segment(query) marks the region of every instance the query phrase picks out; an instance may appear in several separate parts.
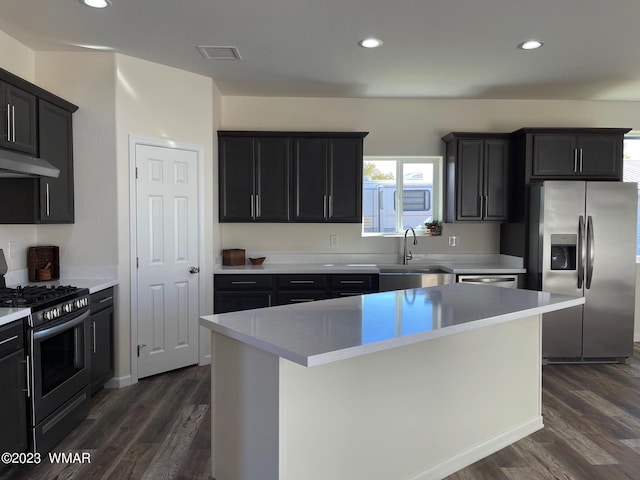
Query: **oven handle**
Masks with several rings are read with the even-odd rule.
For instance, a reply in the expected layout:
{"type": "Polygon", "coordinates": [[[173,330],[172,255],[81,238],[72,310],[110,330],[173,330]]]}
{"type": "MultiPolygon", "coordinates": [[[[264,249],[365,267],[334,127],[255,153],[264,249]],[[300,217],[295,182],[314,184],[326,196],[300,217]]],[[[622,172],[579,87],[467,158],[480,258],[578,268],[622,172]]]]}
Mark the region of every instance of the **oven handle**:
{"type": "Polygon", "coordinates": [[[33,340],[41,340],[55,335],[72,327],[74,327],[84,322],[89,316],[90,312],[87,310],[82,314],[74,319],[56,326],[39,331],[33,333],[33,340]]]}

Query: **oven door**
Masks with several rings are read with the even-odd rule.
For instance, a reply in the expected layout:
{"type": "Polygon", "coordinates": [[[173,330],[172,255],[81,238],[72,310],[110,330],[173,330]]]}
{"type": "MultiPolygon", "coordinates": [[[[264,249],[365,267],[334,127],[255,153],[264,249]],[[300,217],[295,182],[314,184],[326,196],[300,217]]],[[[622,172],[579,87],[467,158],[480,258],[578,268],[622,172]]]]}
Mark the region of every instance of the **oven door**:
{"type": "Polygon", "coordinates": [[[30,331],[33,364],[32,368],[33,390],[33,413],[34,425],[39,423],[80,391],[88,386],[90,381],[89,358],[89,309],[80,313],[75,311],[72,316],[52,325],[44,325],[30,331]]]}

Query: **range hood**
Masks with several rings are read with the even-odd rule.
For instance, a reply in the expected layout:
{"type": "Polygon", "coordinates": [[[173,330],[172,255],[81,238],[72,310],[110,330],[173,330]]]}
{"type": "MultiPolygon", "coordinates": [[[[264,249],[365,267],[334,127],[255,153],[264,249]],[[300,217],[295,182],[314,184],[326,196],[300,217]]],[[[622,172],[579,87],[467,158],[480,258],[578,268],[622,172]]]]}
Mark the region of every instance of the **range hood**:
{"type": "Polygon", "coordinates": [[[59,177],[60,170],[47,161],[43,159],[0,149],[0,178],[9,178],[14,177],[18,178],[31,177],[51,177],[55,178],[59,177]]]}

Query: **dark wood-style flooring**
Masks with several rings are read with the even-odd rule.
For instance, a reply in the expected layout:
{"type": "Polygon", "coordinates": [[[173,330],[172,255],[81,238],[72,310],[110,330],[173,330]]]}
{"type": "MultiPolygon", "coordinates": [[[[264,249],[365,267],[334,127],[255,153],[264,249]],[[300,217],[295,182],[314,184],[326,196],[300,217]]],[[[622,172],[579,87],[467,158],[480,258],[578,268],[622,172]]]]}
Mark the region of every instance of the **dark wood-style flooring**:
{"type": "MultiPolygon", "coordinates": [[[[56,452],[90,452],[91,464],[51,464],[46,460],[34,467],[15,467],[0,476],[0,480],[32,479],[36,480],[145,479],[210,479],[210,396],[209,366],[188,368],[142,380],[135,385],[126,388],[101,391],[93,400],[89,417],[56,448],[56,452]]],[[[446,480],[640,480],[640,344],[636,344],[630,365],[552,365],[543,368],[543,411],[545,428],[481,461],[450,476],[446,480]]]]}

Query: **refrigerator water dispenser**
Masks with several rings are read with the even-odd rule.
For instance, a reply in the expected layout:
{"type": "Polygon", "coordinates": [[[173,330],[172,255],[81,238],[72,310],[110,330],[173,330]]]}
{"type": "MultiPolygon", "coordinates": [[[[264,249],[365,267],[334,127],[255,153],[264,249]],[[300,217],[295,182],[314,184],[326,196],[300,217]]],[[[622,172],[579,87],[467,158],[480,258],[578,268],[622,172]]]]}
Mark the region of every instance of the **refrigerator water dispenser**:
{"type": "Polygon", "coordinates": [[[551,247],[550,251],[551,255],[551,259],[550,264],[551,270],[576,270],[577,258],[577,235],[573,234],[551,234],[551,247]]]}

